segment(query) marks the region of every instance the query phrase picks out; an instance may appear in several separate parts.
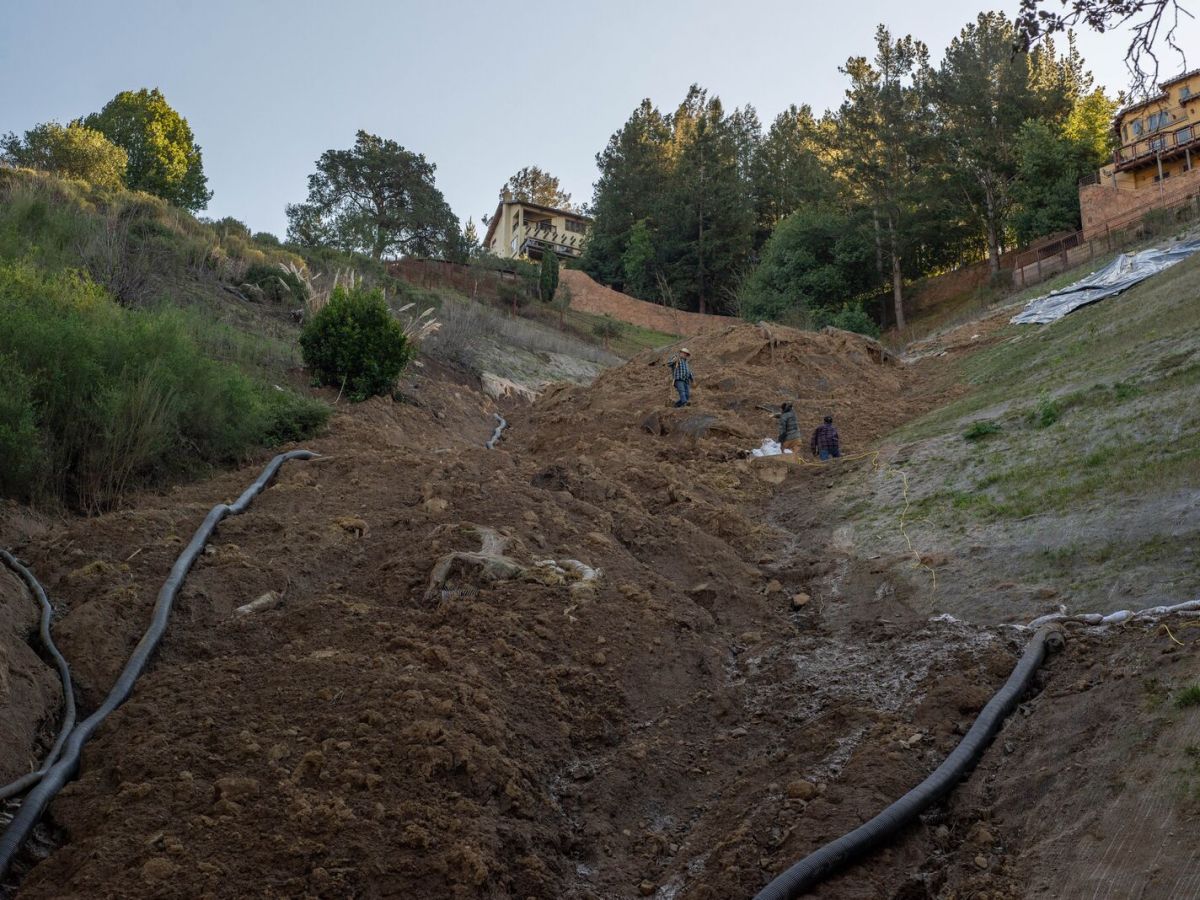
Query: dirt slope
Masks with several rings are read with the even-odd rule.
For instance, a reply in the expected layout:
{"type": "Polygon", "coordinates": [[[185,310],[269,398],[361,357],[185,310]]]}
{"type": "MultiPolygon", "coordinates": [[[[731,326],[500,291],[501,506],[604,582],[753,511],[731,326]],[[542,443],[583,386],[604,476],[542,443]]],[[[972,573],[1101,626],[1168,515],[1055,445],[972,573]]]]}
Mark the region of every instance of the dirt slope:
{"type": "MultiPolygon", "coordinates": [[[[927,617],[927,575],[906,552],[869,559],[839,549],[839,512],[826,501],[845,480],[874,477],[870,456],[827,467],[740,458],[775,427],[758,405],[794,399],[804,424],[832,410],[851,456],[956,390],[921,368],[901,366],[860,336],[740,327],[690,340],[698,383],[692,407],[670,409],[663,354],[648,352],[586,386],[553,388],[535,407],[505,409],[513,426],[497,452],[482,450],[494,406],[451,373],[432,369],[404,385],[405,403],[378,400],[347,410],[314,446],[325,458],[288,465],[247,514],[227,521],[188,580],[167,641],[134,695],[88,747],[83,774],[52,807],[54,853],[23,861],[18,897],[417,897],[718,898],[747,896],[797,858],[862,821],[933,769],[1012,667],[1020,634],[927,617]],[[278,607],[242,617],[233,610],[271,590],[282,596],[278,607]],[[595,582],[581,581],[573,560],[600,572],[595,582]]],[[[254,474],[250,468],[139,501],[126,511],[57,525],[20,548],[67,613],[58,629],[88,707],[104,692],[139,633],[170,562],[211,504],[234,497],[254,474]]],[[[1022,846],[1016,810],[985,791],[936,812],[895,846],[827,884],[819,897],[1019,897],[1033,870],[995,849],[1022,846]],[[985,869],[972,868],[981,824],[996,821],[985,869]]],[[[1042,765],[1056,738],[1014,730],[1029,761],[1042,765]]],[[[1042,781],[1049,805],[1064,802],[1058,781],[1042,781]]],[[[986,764],[1011,775],[1002,745],[986,764]]],[[[0,540],[19,539],[19,522],[0,523],[0,540]]]]}
{"type": "Polygon", "coordinates": [[[629,296],[600,284],[580,270],[563,269],[560,273],[560,282],[571,289],[571,308],[587,313],[610,316],[621,321],[662,332],[687,336],[715,331],[733,326],[738,320],[729,317],[670,309],[629,296]]]}

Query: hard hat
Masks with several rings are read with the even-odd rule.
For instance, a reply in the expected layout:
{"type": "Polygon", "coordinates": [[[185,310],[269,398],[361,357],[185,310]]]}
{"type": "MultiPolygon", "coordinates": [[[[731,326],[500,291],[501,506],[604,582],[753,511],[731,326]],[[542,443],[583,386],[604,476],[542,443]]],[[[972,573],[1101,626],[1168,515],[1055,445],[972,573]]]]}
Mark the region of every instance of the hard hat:
{"type": "Polygon", "coordinates": [[[679,352],[680,352],[681,355],[689,355],[690,357],[690,351],[685,347],[686,348],[681,348],[679,352]]]}

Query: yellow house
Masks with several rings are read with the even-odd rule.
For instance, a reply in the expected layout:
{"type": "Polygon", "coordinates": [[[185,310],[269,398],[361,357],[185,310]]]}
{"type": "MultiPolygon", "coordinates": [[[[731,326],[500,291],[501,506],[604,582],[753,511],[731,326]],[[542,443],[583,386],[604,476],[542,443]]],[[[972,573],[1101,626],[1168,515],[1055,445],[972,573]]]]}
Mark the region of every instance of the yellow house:
{"type": "Polygon", "coordinates": [[[589,217],[571,211],[556,209],[515,199],[506,191],[489,222],[483,245],[485,250],[501,258],[523,258],[540,259],[548,249],[561,258],[575,258],[581,255],[585,238],[593,220],[589,217]]]}
{"type": "Polygon", "coordinates": [[[1200,194],[1200,68],[1159,84],[1160,93],[1148,99],[1128,106],[1118,112],[1113,124],[1119,144],[1112,161],[1079,188],[1081,215],[1085,239],[1105,238],[1109,232],[1134,224],[1153,209],[1199,202],[1200,194]]]}
{"type": "Polygon", "coordinates": [[[1131,105],[1118,112],[1114,124],[1120,145],[1115,152],[1113,165],[1100,174],[1115,178],[1118,186],[1141,188],[1191,171],[1195,152],[1200,141],[1200,70],[1193,70],[1161,84],[1161,93],[1147,100],[1131,105]]]}

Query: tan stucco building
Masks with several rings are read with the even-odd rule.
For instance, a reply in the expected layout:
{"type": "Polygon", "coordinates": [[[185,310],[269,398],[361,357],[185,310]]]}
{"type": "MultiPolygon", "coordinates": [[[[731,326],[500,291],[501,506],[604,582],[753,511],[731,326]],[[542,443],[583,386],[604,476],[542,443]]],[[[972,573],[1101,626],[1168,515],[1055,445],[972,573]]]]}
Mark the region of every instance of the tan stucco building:
{"type": "Polygon", "coordinates": [[[489,222],[483,245],[486,251],[502,258],[521,258],[540,259],[547,249],[562,258],[575,258],[581,255],[584,242],[593,220],[579,213],[552,208],[514,199],[506,191],[489,222]]]}
{"type": "Polygon", "coordinates": [[[1200,166],[1200,72],[1198,68],[1159,84],[1160,93],[1146,100],[1126,107],[1117,113],[1113,124],[1119,143],[1112,163],[1102,168],[1095,183],[1081,185],[1080,202],[1085,238],[1103,237],[1107,230],[1123,227],[1137,220],[1151,209],[1175,205],[1200,196],[1200,173],[1193,166],[1200,166]]]}

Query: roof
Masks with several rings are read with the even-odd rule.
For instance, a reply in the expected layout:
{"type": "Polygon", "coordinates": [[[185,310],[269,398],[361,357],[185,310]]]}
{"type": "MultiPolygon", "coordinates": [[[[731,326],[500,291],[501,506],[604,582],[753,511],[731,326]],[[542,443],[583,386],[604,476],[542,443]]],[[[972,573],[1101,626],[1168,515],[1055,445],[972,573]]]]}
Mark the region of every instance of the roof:
{"type": "Polygon", "coordinates": [[[502,207],[506,205],[517,205],[544,212],[584,221],[590,223],[595,220],[591,217],[574,211],[555,208],[517,199],[499,201],[495,211],[489,222],[488,228],[482,246],[487,247],[490,243],[500,219],[502,207]]]}
{"type": "Polygon", "coordinates": [[[1117,111],[1114,117],[1114,126],[1118,125],[1121,118],[1135,110],[1169,99],[1168,88],[1200,73],[1200,68],[1186,71],[1170,79],[1159,83],[1160,93],[1128,105],[1117,111]]]}

